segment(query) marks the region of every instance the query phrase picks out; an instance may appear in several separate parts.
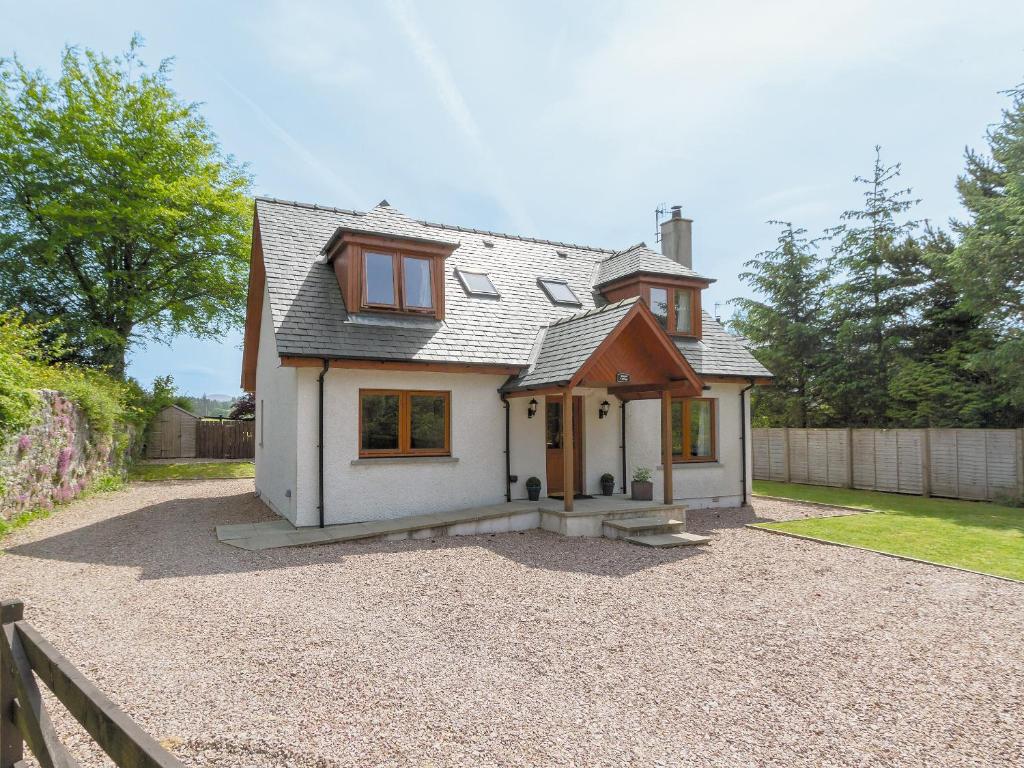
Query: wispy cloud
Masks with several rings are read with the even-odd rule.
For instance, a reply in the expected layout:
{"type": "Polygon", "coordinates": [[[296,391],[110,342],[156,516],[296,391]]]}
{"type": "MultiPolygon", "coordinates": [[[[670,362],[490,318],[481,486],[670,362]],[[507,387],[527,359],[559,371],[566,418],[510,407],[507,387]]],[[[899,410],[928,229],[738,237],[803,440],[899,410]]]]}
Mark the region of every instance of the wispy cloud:
{"type": "Polygon", "coordinates": [[[461,92],[444,58],[415,16],[414,11],[405,0],[389,0],[385,6],[401,32],[409,42],[415,56],[433,85],[437,98],[458,129],[464,136],[477,156],[487,177],[494,195],[517,227],[526,231],[533,231],[533,224],[525,207],[509,185],[505,173],[484,138],[478,123],[461,92]]]}
{"type": "Polygon", "coordinates": [[[262,125],[276,137],[291,153],[307,167],[309,171],[322,182],[333,197],[330,199],[357,207],[360,199],[352,187],[340,176],[332,170],[310,150],[272,117],[256,102],[218,73],[217,78],[241,101],[254,113],[262,125]]]}

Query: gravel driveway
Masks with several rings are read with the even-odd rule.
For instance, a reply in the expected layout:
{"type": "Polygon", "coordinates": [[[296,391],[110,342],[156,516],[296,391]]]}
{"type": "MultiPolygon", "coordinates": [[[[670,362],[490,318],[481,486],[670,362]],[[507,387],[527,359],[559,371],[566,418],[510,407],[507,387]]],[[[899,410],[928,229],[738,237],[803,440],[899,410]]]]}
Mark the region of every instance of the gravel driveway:
{"type": "MultiPolygon", "coordinates": [[[[269,517],[253,497],[251,479],[137,484],[127,491],[82,501],[7,538],[0,562],[0,594],[25,599],[26,617],[93,681],[190,766],[492,765],[873,766],[1020,766],[1024,761],[1024,585],[744,529],[753,513],[692,513],[689,530],[710,533],[713,543],[698,550],[652,550],[606,540],[565,539],[542,531],[424,541],[348,544],[255,553],[216,543],[214,525],[269,517]]],[[[757,501],[754,510],[760,520],[822,514],[822,510],[793,503],[757,501]]],[[[103,764],[64,714],[56,722],[73,750],[89,765],[103,764]]]]}

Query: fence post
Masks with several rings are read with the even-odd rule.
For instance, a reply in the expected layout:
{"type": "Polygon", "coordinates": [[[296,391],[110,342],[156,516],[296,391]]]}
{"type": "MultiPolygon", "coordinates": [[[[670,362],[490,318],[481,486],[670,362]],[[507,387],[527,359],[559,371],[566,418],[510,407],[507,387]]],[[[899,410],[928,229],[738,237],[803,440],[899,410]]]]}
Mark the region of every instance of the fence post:
{"type": "Polygon", "coordinates": [[[1019,428],[1016,432],[1016,450],[1017,483],[1018,495],[1019,499],[1024,500],[1024,428],[1019,428]]]}
{"type": "Polygon", "coordinates": [[[853,488],[854,484],[854,453],[853,432],[852,428],[848,427],[845,429],[846,435],[846,480],[845,487],[849,488],[853,488]]]}
{"type": "Polygon", "coordinates": [[[784,482],[788,483],[791,482],[790,461],[790,431],[788,427],[782,428],[783,434],[784,477],[784,482]]]}
{"type": "MultiPolygon", "coordinates": [[[[19,729],[14,720],[14,710],[16,699],[13,661],[5,643],[0,642],[0,768],[10,768],[23,759],[24,754],[22,737],[19,729]]],[[[5,600],[0,603],[0,624],[6,625],[23,619],[24,603],[19,600],[5,600]]]]}
{"type": "Polygon", "coordinates": [[[931,461],[930,438],[930,429],[924,428],[921,432],[920,450],[921,458],[921,488],[923,497],[930,497],[930,475],[931,461]]]}

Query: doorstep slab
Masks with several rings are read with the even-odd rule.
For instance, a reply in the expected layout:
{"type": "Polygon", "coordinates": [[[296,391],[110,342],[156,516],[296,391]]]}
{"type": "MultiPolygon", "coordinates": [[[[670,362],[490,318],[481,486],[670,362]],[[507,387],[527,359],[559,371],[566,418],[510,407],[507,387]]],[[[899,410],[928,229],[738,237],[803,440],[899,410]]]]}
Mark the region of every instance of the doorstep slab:
{"type": "Polygon", "coordinates": [[[672,533],[670,534],[659,534],[644,536],[638,536],[624,537],[624,541],[641,546],[657,548],[665,548],[685,546],[693,546],[705,544],[711,541],[709,537],[686,533],[672,533]]]}

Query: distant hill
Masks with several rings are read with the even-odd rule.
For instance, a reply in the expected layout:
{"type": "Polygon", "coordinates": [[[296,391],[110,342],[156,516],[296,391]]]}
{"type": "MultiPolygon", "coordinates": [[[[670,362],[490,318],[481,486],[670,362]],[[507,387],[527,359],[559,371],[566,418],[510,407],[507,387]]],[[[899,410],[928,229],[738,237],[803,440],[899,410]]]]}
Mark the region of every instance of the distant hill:
{"type": "Polygon", "coordinates": [[[189,403],[188,411],[201,417],[227,417],[231,411],[235,398],[229,395],[214,394],[198,396],[186,396],[189,403]]]}

